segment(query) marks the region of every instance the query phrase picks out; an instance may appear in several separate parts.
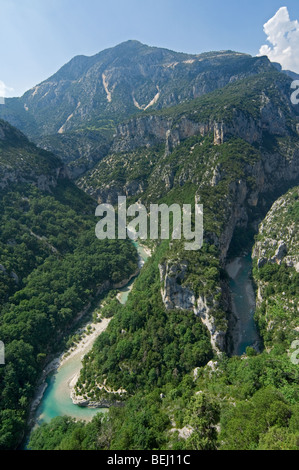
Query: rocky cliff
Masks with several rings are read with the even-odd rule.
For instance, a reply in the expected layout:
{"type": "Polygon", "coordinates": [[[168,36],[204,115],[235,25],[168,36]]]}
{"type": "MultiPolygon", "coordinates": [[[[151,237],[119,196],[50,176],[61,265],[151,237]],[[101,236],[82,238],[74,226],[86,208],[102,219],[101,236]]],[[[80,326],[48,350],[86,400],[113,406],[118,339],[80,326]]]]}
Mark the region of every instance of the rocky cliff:
{"type": "MultiPolygon", "coordinates": [[[[299,181],[299,146],[297,109],[293,108],[287,95],[290,84],[289,79],[275,72],[271,76],[263,75],[232,84],[222,90],[184,105],[134,118],[118,126],[111,153],[93,170],[79,181],[79,185],[102,201],[117,202],[117,195],[137,196],[145,203],[157,202],[162,199],[172,202],[185,202],[197,198],[204,206],[204,220],[205,240],[217,248],[221,265],[224,266],[228,251],[235,242],[234,235],[237,231],[254,232],[268,209],[278,195],[299,181]]],[[[195,287],[201,284],[199,273],[194,274],[197,281],[188,284],[189,272],[195,260],[184,261],[185,254],[181,252],[174,262],[171,257],[160,265],[162,287],[161,294],[166,309],[191,310],[202,319],[210,332],[213,348],[217,351],[227,348],[227,321],[233,322],[225,313],[228,309],[228,287],[218,279],[213,286],[204,293],[195,287]],[[216,320],[216,310],[221,319],[220,327],[216,320]],[[220,290],[221,299],[215,300],[220,290]]]]}
{"type": "Polygon", "coordinates": [[[299,235],[299,190],[297,186],[281,197],[274,203],[266,217],[260,225],[252,255],[255,262],[255,268],[254,275],[257,286],[257,319],[266,343],[275,344],[275,340],[286,340],[286,346],[290,347],[292,341],[298,339],[299,327],[298,323],[299,301],[298,293],[299,279],[299,255],[298,251],[299,235]]]}
{"type": "Polygon", "coordinates": [[[188,263],[180,263],[169,260],[165,263],[159,265],[160,276],[160,280],[162,284],[161,290],[161,294],[164,305],[167,310],[177,309],[182,310],[189,310],[193,311],[195,315],[199,317],[208,330],[211,338],[211,344],[215,352],[224,352],[226,349],[226,338],[227,328],[221,330],[216,324],[214,314],[221,304],[211,295],[207,298],[204,294],[197,296],[190,286],[181,286],[186,276],[186,272],[188,268],[188,263]]]}

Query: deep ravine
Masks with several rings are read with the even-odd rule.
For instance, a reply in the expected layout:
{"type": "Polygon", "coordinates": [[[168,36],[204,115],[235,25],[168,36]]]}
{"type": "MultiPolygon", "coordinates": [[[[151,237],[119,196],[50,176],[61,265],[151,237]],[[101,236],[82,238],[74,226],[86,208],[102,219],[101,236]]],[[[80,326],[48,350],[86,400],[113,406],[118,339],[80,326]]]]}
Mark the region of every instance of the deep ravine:
{"type": "MultiPolygon", "coordinates": [[[[248,346],[254,347],[258,352],[261,347],[261,343],[257,328],[254,321],[255,301],[255,295],[251,277],[252,262],[250,254],[235,258],[226,265],[226,269],[230,279],[229,283],[232,305],[232,310],[234,314],[238,319],[233,335],[234,339],[234,347],[231,355],[241,355],[245,353],[248,346]]],[[[61,366],[54,372],[49,375],[46,380],[47,386],[35,414],[35,425],[39,425],[44,422],[48,422],[56,416],[68,415],[74,418],[89,421],[98,413],[108,411],[104,408],[96,408],[82,407],[74,404],[71,399],[70,394],[70,383],[79,372],[82,365],[82,356],[90,350],[96,337],[95,335],[93,341],[89,341],[85,348],[81,349],[63,362],[61,366]]],[[[119,290],[118,297],[119,301],[124,304],[126,301],[134,283],[134,278],[128,284],[119,290]]],[[[139,265],[141,268],[149,255],[141,246],[134,242],[139,254],[139,265]]],[[[103,326],[103,331],[107,328],[109,320],[103,326]]]]}
{"type": "MultiPolygon", "coordinates": [[[[39,425],[50,420],[56,416],[68,415],[74,418],[89,421],[98,413],[106,411],[104,408],[95,408],[81,407],[73,403],[70,394],[70,386],[72,381],[78,374],[82,366],[82,358],[92,347],[98,335],[94,335],[93,341],[86,341],[86,345],[68,358],[53,372],[46,378],[46,387],[40,402],[35,413],[35,425],[39,425]]],[[[128,284],[119,290],[118,298],[120,302],[124,304],[132,287],[135,277],[128,284]]],[[[137,243],[133,242],[139,254],[139,268],[141,268],[150,254],[144,248],[137,243]]],[[[106,329],[109,323],[109,319],[103,319],[102,323],[98,324],[104,326],[100,329],[99,334],[106,329]]]]}

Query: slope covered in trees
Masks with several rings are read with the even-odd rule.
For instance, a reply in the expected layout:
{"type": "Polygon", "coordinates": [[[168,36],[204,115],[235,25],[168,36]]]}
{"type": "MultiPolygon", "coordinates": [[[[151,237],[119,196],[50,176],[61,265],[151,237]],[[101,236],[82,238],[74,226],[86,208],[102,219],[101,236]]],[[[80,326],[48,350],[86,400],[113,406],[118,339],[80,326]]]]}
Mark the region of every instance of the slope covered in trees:
{"type": "MultiPolygon", "coordinates": [[[[299,409],[298,364],[291,358],[295,355],[290,343],[296,338],[296,324],[298,300],[298,275],[294,267],[297,261],[298,206],[298,188],[295,187],[277,200],[261,224],[253,252],[257,260],[253,274],[263,298],[256,315],[266,350],[259,354],[250,347],[242,357],[229,357],[225,354],[215,355],[206,340],[209,336],[192,312],[179,310],[166,311],[158,293],[160,289],[158,262],[172,257],[177,247],[175,243],[170,251],[162,243],[137,280],[125,308],[120,306],[106,333],[100,337],[85,362],[78,385],[78,391],[96,400],[109,397],[98,388],[104,378],[114,389],[125,388],[127,393],[123,397],[123,407],[111,407],[105,416],[98,414],[91,423],[74,422],[66,417],[57,418],[48,425],[44,425],[32,434],[29,446],[33,449],[45,449],[150,450],[154,449],[233,450],[299,450],[299,409]],[[277,257],[277,249],[283,240],[287,247],[281,259],[277,257]],[[258,257],[269,261],[258,268],[258,257]],[[283,308],[279,300],[282,296],[288,299],[283,308]]],[[[203,265],[196,275],[197,283],[201,276],[208,285],[208,272],[212,260],[207,257],[207,272],[203,265]]]]}
{"type": "Polygon", "coordinates": [[[16,447],[22,438],[27,415],[36,382],[48,359],[59,345],[66,330],[70,328],[79,313],[87,306],[98,290],[107,281],[111,285],[129,277],[137,268],[137,253],[130,242],[100,241],[95,236],[94,229],[97,221],[94,215],[95,203],[68,180],[60,177],[54,179],[48,191],[38,188],[39,164],[57,166],[62,167],[61,162],[50,154],[43,152],[39,162],[39,151],[17,132],[10,129],[15,138],[6,142],[3,138],[1,152],[1,162],[7,161],[6,171],[14,172],[15,181],[0,192],[0,262],[0,337],[5,345],[5,365],[0,366],[0,414],[1,420],[0,445],[2,449],[16,447]],[[27,161],[32,167],[27,173],[22,165],[25,150],[27,161]],[[35,183],[23,182],[27,174],[35,183]],[[29,155],[32,148],[35,152],[29,155]]]}

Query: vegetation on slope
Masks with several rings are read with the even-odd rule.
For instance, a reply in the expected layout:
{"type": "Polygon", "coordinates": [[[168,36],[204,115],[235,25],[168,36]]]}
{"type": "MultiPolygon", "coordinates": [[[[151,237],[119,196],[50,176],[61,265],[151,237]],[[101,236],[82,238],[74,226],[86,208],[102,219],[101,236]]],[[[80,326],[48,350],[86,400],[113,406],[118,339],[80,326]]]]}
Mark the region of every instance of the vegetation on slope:
{"type": "Polygon", "coordinates": [[[298,339],[298,316],[299,294],[299,255],[298,248],[299,240],[298,236],[299,230],[299,190],[297,186],[281,197],[275,202],[260,227],[253,252],[255,257],[255,264],[253,273],[255,281],[258,287],[258,307],[256,313],[256,319],[261,330],[267,347],[271,348],[277,340],[283,343],[288,350],[293,342],[298,339]]]}
{"type": "Polygon", "coordinates": [[[99,414],[89,423],[77,422],[67,417],[57,417],[48,424],[44,424],[32,433],[29,448],[39,450],[45,449],[80,450],[150,450],[154,449],[171,450],[213,450],[217,449],[246,450],[298,450],[299,445],[298,394],[298,367],[292,364],[287,356],[278,347],[271,354],[265,352],[256,356],[253,350],[248,350],[249,356],[240,358],[218,358],[217,362],[200,369],[198,379],[188,374],[177,386],[171,382],[148,393],[140,392],[125,402],[124,407],[111,407],[106,415],[99,414]]]}
{"type": "MultiPolygon", "coordinates": [[[[224,354],[214,357],[207,330],[190,310],[166,310],[160,297],[161,284],[158,274],[158,263],[172,260],[178,265],[187,258],[187,273],[181,284],[199,295],[203,294],[219,300],[219,308],[213,312],[218,328],[226,326],[227,314],[221,290],[226,278],[220,266],[227,254],[233,230],[250,228],[252,223],[264,216],[270,205],[283,189],[277,169],[267,170],[275,156],[283,169],[288,168],[298,149],[295,115],[285,95],[290,80],[274,72],[238,82],[199,100],[155,113],[159,116],[173,119],[173,127],[186,115],[196,122],[216,119],[232,126],[221,145],[214,145],[213,135],[189,137],[168,155],[159,147],[110,156],[103,159],[96,170],[81,181],[87,191],[99,191],[98,195],[110,196],[125,188],[133,201],[140,198],[142,202],[193,203],[197,195],[204,206],[205,245],[200,253],[187,257],[180,243],[161,244],[137,281],[125,307],[113,304],[114,316],[107,331],[101,335],[85,361],[76,389],[82,396],[94,400],[125,400],[122,407],[110,409],[107,417],[98,416],[89,424],[77,423],[68,418],[58,418],[32,433],[30,447],[38,449],[167,449],[298,449],[298,369],[289,359],[285,335],[276,334],[269,337],[261,322],[261,333],[272,349],[257,355],[250,347],[242,358],[227,358],[224,354]],[[240,113],[254,123],[259,132],[256,139],[241,137],[233,126],[240,113]],[[121,395],[105,391],[103,385],[115,391],[125,389],[121,395]]],[[[285,277],[285,267],[280,266],[278,276],[270,272],[270,280],[275,293],[282,280],[291,299],[296,298],[293,274],[285,277]]],[[[12,310],[35,301],[32,290],[27,294],[16,292],[12,298],[12,310]]],[[[51,312],[54,326],[61,329],[70,319],[70,311],[57,311],[51,312]]],[[[76,261],[76,246],[71,257],[65,256],[65,268],[72,273],[71,261],[76,261]]],[[[38,280],[32,273],[25,288],[33,289],[38,280]]],[[[32,358],[40,345],[34,343],[27,346],[32,358]]],[[[3,307],[7,325],[11,316],[11,308],[3,307]]],[[[267,276],[267,268],[261,268],[258,275],[267,276]]],[[[285,184],[290,187],[294,182],[290,175],[285,184]]],[[[78,301],[88,288],[84,283],[78,301]]],[[[47,285],[54,281],[48,272],[47,285]]],[[[35,318],[43,324],[45,316],[35,318]]],[[[267,299],[274,292],[267,292],[267,299]]]]}
{"type": "Polygon", "coordinates": [[[23,182],[23,175],[38,178],[39,173],[46,174],[52,167],[55,175],[57,166],[61,166],[61,162],[46,152],[37,150],[22,134],[5,124],[1,123],[6,131],[1,143],[1,162],[9,174],[14,173],[17,182],[0,191],[0,339],[5,343],[5,365],[0,366],[0,449],[15,448],[23,437],[26,418],[36,382],[49,357],[57,348],[66,330],[70,328],[79,313],[84,310],[101,286],[108,281],[111,285],[129,277],[137,268],[137,256],[135,248],[127,241],[101,241],[96,238],[94,231],[96,220],[94,216],[95,202],[66,179],[53,180],[52,192],[41,191],[36,185],[23,182]]]}

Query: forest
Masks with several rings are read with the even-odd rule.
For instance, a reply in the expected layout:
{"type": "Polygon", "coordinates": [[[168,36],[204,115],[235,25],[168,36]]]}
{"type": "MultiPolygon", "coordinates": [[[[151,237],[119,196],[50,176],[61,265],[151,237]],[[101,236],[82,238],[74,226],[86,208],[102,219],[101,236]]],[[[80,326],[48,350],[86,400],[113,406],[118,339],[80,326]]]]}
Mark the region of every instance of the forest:
{"type": "Polygon", "coordinates": [[[1,258],[0,281],[0,337],[5,345],[5,366],[0,366],[0,414],[1,420],[0,449],[15,448],[22,439],[30,405],[39,375],[55,351],[59,351],[81,311],[85,309],[101,287],[108,281],[108,287],[127,278],[137,269],[137,253],[130,241],[117,242],[108,240],[100,241],[94,235],[95,222],[93,201],[68,181],[62,181],[51,194],[40,191],[33,185],[12,187],[1,196],[0,224],[2,228],[0,236],[0,254],[1,258]]]}

